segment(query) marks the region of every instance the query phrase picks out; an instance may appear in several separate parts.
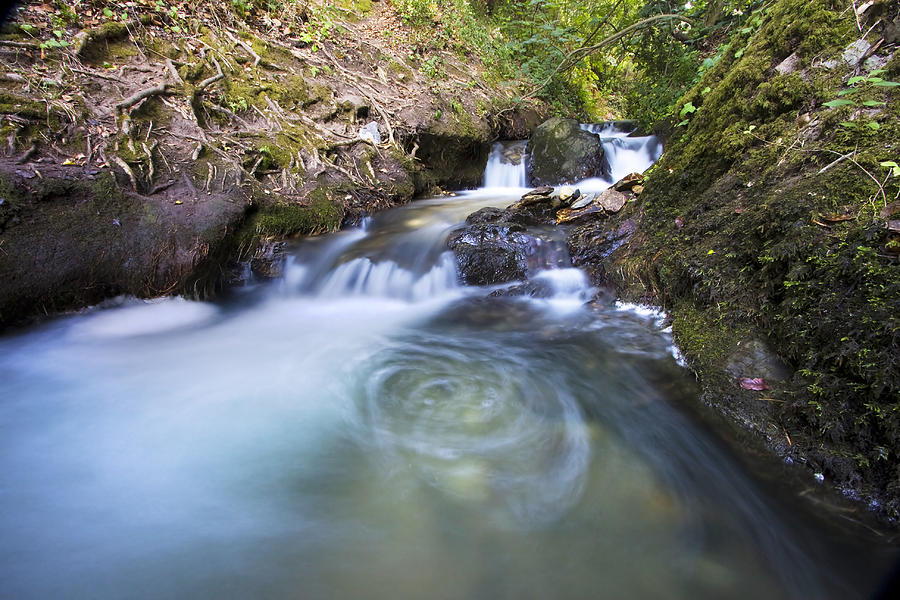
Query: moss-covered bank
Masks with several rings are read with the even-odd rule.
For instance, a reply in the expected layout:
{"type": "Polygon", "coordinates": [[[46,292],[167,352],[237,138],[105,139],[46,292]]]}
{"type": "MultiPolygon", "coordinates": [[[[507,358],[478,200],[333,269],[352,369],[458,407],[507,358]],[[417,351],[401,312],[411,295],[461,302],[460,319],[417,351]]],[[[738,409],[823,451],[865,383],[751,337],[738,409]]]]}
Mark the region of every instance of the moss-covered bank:
{"type": "Polygon", "coordinates": [[[604,259],[605,273],[626,297],[652,300],[666,306],[674,314],[674,334],[704,384],[706,400],[759,432],[769,443],[892,519],[900,518],[900,278],[895,235],[888,230],[887,221],[898,218],[898,182],[880,162],[900,162],[900,88],[882,82],[900,80],[900,61],[895,44],[883,43],[866,58],[864,52],[880,40],[878,21],[863,17],[862,32],[875,25],[863,43],[855,16],[844,5],[796,0],[775,0],[760,11],[761,26],[738,34],[679,106],[686,123],[674,129],[664,156],[653,169],[640,203],[622,214],[639,222],[639,235],[604,259]],[[735,372],[735,354],[749,343],[768,345],[791,367],[787,375],[769,374],[765,392],[741,389],[740,377],[761,377],[748,362],[747,372],[735,372]]]}

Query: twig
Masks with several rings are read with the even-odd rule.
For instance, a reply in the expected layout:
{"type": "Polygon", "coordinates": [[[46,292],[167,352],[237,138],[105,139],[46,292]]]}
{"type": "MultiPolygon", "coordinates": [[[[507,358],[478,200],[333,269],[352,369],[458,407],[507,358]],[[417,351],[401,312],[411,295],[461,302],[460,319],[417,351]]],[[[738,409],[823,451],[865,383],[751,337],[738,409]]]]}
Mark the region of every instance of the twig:
{"type": "Polygon", "coordinates": [[[82,74],[89,76],[111,81],[118,83],[122,83],[121,78],[109,76],[104,74],[79,68],[78,67],[68,66],[68,69],[74,72],[82,74]]]}
{"type": "Polygon", "coordinates": [[[822,174],[832,167],[838,164],[844,160],[850,157],[853,153],[853,152],[847,154],[838,156],[839,158],[830,163],[818,171],[818,175],[822,174]]]}
{"type": "MultiPolygon", "coordinates": [[[[887,206],[887,201],[885,192],[883,187],[880,181],[876,178],[858,162],[852,158],[848,156],[847,158],[868,176],[878,185],[879,191],[883,198],[885,206],[887,206]]],[[[844,156],[837,152],[829,149],[825,149],[822,151],[828,152],[842,156],[844,156]]]]}
{"type": "Polygon", "coordinates": [[[36,44],[28,42],[21,42],[9,40],[0,40],[0,46],[7,46],[17,48],[31,49],[36,50],[40,47],[36,44]]]}

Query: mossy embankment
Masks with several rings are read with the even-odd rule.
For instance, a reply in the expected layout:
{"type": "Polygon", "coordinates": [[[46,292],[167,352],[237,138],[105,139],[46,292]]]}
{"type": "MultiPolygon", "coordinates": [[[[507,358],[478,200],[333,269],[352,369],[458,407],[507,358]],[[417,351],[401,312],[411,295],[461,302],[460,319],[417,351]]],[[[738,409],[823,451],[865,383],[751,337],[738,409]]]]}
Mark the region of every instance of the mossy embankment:
{"type": "MultiPolygon", "coordinates": [[[[862,14],[860,23],[844,5],[778,0],[760,9],[757,25],[737,34],[678,107],[685,124],[672,128],[665,154],[651,172],[639,203],[630,204],[618,219],[633,219],[639,229],[631,241],[601,259],[606,276],[626,298],[658,302],[672,313],[675,338],[704,386],[704,400],[759,434],[768,444],[892,520],[900,517],[900,273],[896,235],[888,223],[899,218],[900,178],[880,163],[900,161],[900,87],[883,83],[900,81],[900,59],[896,41],[881,40],[882,27],[897,14],[862,14]],[[742,388],[741,378],[762,378],[770,389],[756,391],[742,388]],[[785,363],[786,370],[761,363],[785,363]]],[[[878,3],[879,9],[897,11],[887,3],[878,3]]]]}
{"type": "Polygon", "coordinates": [[[0,117],[7,148],[0,158],[0,275],[0,328],[27,318],[80,307],[121,292],[143,297],[174,293],[206,298],[228,284],[228,264],[269,252],[272,240],[334,231],[366,214],[410,201],[414,196],[440,188],[477,186],[491,139],[517,119],[517,111],[507,112],[507,122],[492,122],[489,115],[512,103],[506,90],[480,82],[464,88],[446,74],[474,66],[448,53],[434,58],[446,67],[437,73],[423,67],[429,57],[412,58],[402,45],[403,25],[390,39],[366,41],[365,29],[398,22],[390,3],[349,2],[342,9],[323,5],[321,14],[280,14],[278,31],[266,11],[244,15],[204,2],[187,15],[145,5],[105,12],[100,2],[54,9],[52,28],[47,26],[45,8],[24,4],[0,34],[0,117]],[[378,131],[377,139],[362,139],[360,128],[378,131]]]}

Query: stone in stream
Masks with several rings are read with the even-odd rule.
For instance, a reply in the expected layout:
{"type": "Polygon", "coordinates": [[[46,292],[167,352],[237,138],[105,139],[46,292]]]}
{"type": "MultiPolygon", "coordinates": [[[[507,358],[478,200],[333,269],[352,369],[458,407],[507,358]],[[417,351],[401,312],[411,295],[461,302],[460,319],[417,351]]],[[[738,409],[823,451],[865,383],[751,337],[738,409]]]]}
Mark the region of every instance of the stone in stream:
{"type": "Polygon", "coordinates": [[[593,177],[609,178],[610,170],[600,138],[596,135],[582,129],[576,120],[556,117],[545,122],[538,127],[527,144],[526,152],[530,157],[531,180],[537,185],[550,185],[560,183],[571,183],[593,177]]]}
{"type": "Polygon", "coordinates": [[[615,183],[613,187],[616,191],[622,192],[631,190],[635,187],[643,183],[644,177],[642,174],[633,172],[625,176],[615,183]]]}
{"type": "Polygon", "coordinates": [[[558,212],[556,218],[557,224],[567,223],[575,221],[591,215],[600,216],[620,211],[628,201],[626,195],[613,189],[608,189],[597,196],[592,198],[590,203],[582,206],[580,203],[578,208],[563,209],[558,212]]]}

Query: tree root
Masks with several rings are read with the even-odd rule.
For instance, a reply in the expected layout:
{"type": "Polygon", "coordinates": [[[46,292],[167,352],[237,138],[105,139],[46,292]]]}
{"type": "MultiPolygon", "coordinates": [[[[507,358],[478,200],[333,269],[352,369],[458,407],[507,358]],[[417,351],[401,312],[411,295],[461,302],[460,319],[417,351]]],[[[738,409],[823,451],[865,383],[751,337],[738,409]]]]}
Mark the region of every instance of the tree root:
{"type": "Polygon", "coordinates": [[[143,100],[154,96],[170,94],[169,84],[163,83],[137,92],[131,96],[116,104],[115,108],[117,112],[122,112],[131,108],[143,100]]]}

